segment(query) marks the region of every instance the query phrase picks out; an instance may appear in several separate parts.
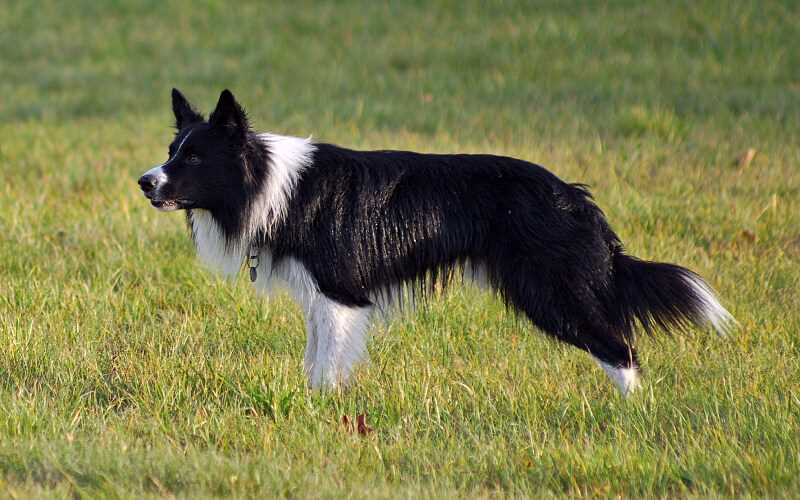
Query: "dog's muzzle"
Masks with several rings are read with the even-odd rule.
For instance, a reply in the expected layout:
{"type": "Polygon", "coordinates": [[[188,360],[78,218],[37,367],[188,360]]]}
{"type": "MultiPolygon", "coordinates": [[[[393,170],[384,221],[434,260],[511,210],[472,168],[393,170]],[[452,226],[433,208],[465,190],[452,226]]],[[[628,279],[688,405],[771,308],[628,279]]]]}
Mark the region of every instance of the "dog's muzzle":
{"type": "Polygon", "coordinates": [[[146,172],[143,176],[139,178],[138,183],[141,189],[148,198],[164,183],[166,182],[166,177],[161,165],[146,172]]]}
{"type": "Polygon", "coordinates": [[[182,208],[188,208],[193,204],[188,200],[182,199],[166,198],[160,193],[160,189],[167,183],[167,177],[163,170],[163,165],[154,168],[145,173],[142,177],[139,178],[138,183],[146,198],[148,198],[153,206],[163,211],[170,211],[182,208]]]}

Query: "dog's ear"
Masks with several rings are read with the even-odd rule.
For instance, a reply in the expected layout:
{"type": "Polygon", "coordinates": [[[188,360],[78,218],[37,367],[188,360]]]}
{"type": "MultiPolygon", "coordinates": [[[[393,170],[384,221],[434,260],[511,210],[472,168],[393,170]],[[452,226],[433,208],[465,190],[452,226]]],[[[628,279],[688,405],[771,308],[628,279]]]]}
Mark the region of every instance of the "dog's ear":
{"type": "Polygon", "coordinates": [[[224,129],[230,136],[244,139],[249,129],[249,126],[245,110],[237,103],[232,93],[227,88],[221,93],[215,110],[211,114],[209,121],[212,126],[224,129]]]}
{"type": "Polygon", "coordinates": [[[199,113],[195,111],[180,91],[173,87],[172,92],[172,106],[176,121],[176,128],[179,130],[190,124],[204,121],[203,120],[203,116],[199,113]]]}

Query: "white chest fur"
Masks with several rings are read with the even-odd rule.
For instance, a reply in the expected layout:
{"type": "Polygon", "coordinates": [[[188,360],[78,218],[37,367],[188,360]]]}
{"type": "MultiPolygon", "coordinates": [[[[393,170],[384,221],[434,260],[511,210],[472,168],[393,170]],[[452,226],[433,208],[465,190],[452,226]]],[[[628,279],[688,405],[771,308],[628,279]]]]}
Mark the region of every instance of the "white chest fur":
{"type": "Polygon", "coordinates": [[[219,272],[224,276],[230,278],[235,276],[240,270],[245,253],[240,244],[228,241],[219,225],[207,210],[195,209],[192,213],[191,221],[193,235],[198,257],[203,264],[211,269],[219,272]]]}

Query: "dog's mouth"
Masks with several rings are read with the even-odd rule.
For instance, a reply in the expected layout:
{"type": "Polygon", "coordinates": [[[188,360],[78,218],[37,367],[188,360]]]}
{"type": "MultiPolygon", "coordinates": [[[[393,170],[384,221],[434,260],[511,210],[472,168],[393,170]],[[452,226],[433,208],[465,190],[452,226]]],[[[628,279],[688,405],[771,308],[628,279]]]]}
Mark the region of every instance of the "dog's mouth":
{"type": "Polygon", "coordinates": [[[175,210],[191,208],[192,204],[191,200],[179,199],[166,200],[160,199],[150,199],[151,205],[161,211],[173,211],[175,210]]]}
{"type": "Polygon", "coordinates": [[[151,205],[161,211],[172,211],[182,209],[188,209],[193,207],[194,203],[192,200],[181,198],[170,199],[161,197],[157,190],[150,191],[147,191],[142,194],[150,201],[151,205]]]}

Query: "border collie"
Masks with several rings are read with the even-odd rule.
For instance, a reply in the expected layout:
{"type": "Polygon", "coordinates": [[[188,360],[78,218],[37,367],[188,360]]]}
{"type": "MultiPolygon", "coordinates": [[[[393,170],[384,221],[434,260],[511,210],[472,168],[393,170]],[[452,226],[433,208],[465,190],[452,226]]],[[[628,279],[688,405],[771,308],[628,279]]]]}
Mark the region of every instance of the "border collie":
{"type": "Polygon", "coordinates": [[[169,148],[169,160],[145,173],[137,182],[153,206],[164,211],[185,210],[199,259],[209,266],[233,277],[248,259],[255,287],[268,292],[276,280],[286,283],[305,313],[307,332],[304,366],[311,388],[344,386],[357,363],[366,359],[367,332],[372,314],[407,298],[425,297],[457,278],[477,279],[498,293],[507,306],[525,316],[543,333],[590,353],[625,396],[638,387],[639,364],[634,346],[635,330],[678,329],[708,324],[724,335],[736,322],[720,303],[711,287],[696,273],[677,265],[644,261],[628,255],[584,185],[566,183],[541,166],[513,158],[482,154],[425,154],[401,151],[356,151],[308,139],[253,132],[244,111],[230,91],[224,90],[207,122],[176,89],[172,90],[172,102],[177,132],[169,148]]]}

